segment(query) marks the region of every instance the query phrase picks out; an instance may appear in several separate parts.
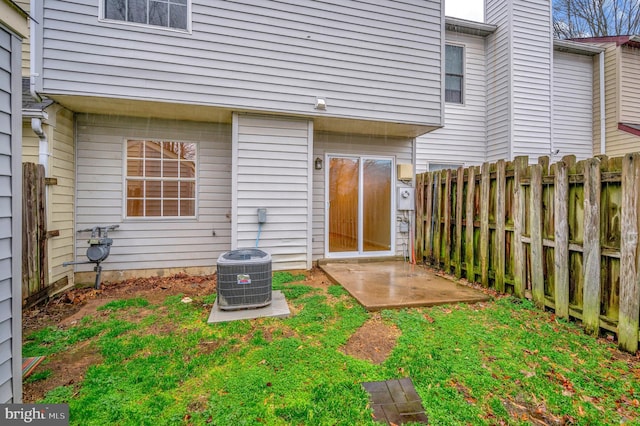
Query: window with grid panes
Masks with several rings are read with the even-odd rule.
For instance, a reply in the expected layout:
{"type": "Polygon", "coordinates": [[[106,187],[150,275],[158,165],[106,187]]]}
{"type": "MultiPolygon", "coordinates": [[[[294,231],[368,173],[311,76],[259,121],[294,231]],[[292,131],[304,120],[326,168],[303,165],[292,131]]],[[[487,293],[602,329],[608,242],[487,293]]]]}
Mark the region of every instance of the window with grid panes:
{"type": "Polygon", "coordinates": [[[126,216],[130,218],[139,217],[171,218],[178,217],[195,217],[196,205],[196,194],[197,144],[188,142],[137,140],[127,140],[126,145],[126,216]]]}

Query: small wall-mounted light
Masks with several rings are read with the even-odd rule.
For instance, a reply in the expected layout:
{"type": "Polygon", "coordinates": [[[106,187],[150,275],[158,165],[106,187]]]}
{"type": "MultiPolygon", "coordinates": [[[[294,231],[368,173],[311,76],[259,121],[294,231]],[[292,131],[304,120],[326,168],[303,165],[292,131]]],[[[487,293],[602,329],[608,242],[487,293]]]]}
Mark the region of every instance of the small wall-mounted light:
{"type": "Polygon", "coordinates": [[[316,98],[315,109],[320,110],[326,110],[327,105],[326,104],[326,100],[322,98],[316,98]]]}
{"type": "Polygon", "coordinates": [[[323,160],[319,157],[318,156],[315,160],[314,165],[315,169],[318,170],[322,170],[323,162],[323,160]]]}

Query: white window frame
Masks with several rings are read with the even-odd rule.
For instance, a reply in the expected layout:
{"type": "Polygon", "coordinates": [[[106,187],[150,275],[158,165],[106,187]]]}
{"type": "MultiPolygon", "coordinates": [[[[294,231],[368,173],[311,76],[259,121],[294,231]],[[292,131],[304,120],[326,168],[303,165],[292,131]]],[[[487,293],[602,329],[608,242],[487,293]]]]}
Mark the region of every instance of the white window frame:
{"type": "MultiPolygon", "coordinates": [[[[123,140],[123,160],[122,169],[123,173],[122,207],[123,205],[122,213],[123,219],[129,221],[173,221],[198,220],[199,192],[199,161],[200,156],[199,151],[199,143],[195,141],[167,139],[159,139],[139,137],[130,137],[123,140]],[[194,215],[190,216],[129,216],[127,202],[128,202],[127,185],[128,180],[127,170],[128,152],[127,148],[130,141],[145,141],[162,143],[164,142],[183,143],[194,144],[196,148],[195,167],[195,177],[186,179],[174,178],[163,178],[163,177],[148,179],[143,176],[139,178],[133,178],[133,180],[140,180],[144,181],[148,180],[159,181],[195,181],[194,215]]],[[[146,193],[141,199],[146,201],[146,193]]],[[[164,200],[161,196],[160,201],[164,200]]]]}
{"type": "Polygon", "coordinates": [[[427,171],[429,172],[446,170],[450,169],[452,170],[456,170],[461,167],[465,168],[465,164],[461,163],[438,162],[434,161],[435,162],[431,162],[427,163],[427,171]],[[435,169],[432,169],[432,165],[435,166],[442,166],[435,169]]]}
{"type": "Polygon", "coordinates": [[[447,76],[446,67],[446,55],[445,58],[444,72],[445,82],[444,81],[445,88],[445,103],[451,105],[457,105],[464,106],[466,102],[466,89],[465,91],[467,73],[466,66],[466,47],[464,44],[448,42],[445,42],[445,56],[446,54],[446,46],[458,47],[462,49],[462,69],[461,96],[461,102],[454,102],[446,100],[446,80],[447,76]]]}
{"type": "Polygon", "coordinates": [[[187,0],[187,28],[184,29],[147,24],[140,23],[121,20],[109,19],[105,17],[106,12],[106,8],[105,4],[107,0],[99,0],[99,11],[98,20],[103,23],[123,25],[149,29],[155,29],[175,32],[192,34],[192,0],[187,0]]]}
{"type": "Polygon", "coordinates": [[[356,154],[349,154],[333,153],[332,152],[324,154],[324,179],[325,183],[324,194],[325,203],[324,218],[324,256],[327,258],[339,259],[390,256],[396,255],[397,249],[397,233],[396,184],[396,166],[397,162],[395,156],[356,154]],[[330,158],[347,158],[356,159],[360,162],[359,169],[358,204],[358,247],[357,251],[345,252],[330,252],[329,245],[329,230],[330,226],[329,219],[330,206],[329,202],[330,196],[330,189],[329,185],[330,173],[330,158]],[[362,245],[362,240],[364,220],[363,215],[363,183],[364,185],[362,160],[376,160],[391,161],[391,197],[390,201],[391,229],[389,230],[391,238],[389,251],[364,251],[362,245]]]}

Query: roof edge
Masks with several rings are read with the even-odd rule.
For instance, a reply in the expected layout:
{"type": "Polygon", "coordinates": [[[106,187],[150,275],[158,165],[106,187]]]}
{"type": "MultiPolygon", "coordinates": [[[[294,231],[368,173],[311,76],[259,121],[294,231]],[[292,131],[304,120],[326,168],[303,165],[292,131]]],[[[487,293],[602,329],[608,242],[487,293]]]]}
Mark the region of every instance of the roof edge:
{"type": "Polygon", "coordinates": [[[640,136],[640,125],[631,124],[627,123],[628,124],[622,123],[618,123],[618,129],[625,132],[632,134],[636,136],[640,136]]]}
{"type": "Polygon", "coordinates": [[[564,40],[554,39],[553,43],[554,47],[554,50],[571,53],[582,54],[582,55],[593,56],[603,52],[605,48],[597,46],[590,44],[568,40],[564,40]]]}
{"type": "Polygon", "coordinates": [[[493,33],[498,29],[497,25],[488,24],[459,18],[449,17],[445,17],[445,26],[446,30],[461,33],[485,37],[493,33]]]}
{"type": "Polygon", "coordinates": [[[628,46],[633,47],[640,48],[640,36],[636,35],[619,35],[615,36],[590,37],[582,38],[574,38],[570,40],[583,43],[616,43],[616,46],[628,46]]]}

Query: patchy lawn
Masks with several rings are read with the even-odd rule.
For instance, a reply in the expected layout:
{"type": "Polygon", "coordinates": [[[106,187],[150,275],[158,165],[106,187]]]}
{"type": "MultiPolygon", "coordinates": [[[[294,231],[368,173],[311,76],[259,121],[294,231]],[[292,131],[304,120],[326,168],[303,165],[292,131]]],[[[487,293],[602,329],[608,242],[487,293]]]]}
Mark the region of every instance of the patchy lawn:
{"type": "Polygon", "coordinates": [[[536,310],[529,302],[503,297],[488,303],[366,313],[340,286],[332,285],[321,272],[315,270],[305,276],[276,273],[273,287],[284,291],[293,315],[286,319],[263,319],[210,325],[206,322],[216,294],[214,277],[177,276],[168,279],[138,280],[104,285],[102,291],[77,290],[46,306],[25,312],[24,356],[47,355],[45,360],[25,383],[25,402],[69,403],[72,424],[89,425],[234,424],[319,424],[374,424],[362,383],[410,376],[421,398],[431,424],[640,424],[640,364],[636,357],[619,352],[612,341],[591,339],[573,324],[556,320],[551,313],[536,310]],[[183,304],[183,296],[189,296],[192,302],[183,304]]]}

